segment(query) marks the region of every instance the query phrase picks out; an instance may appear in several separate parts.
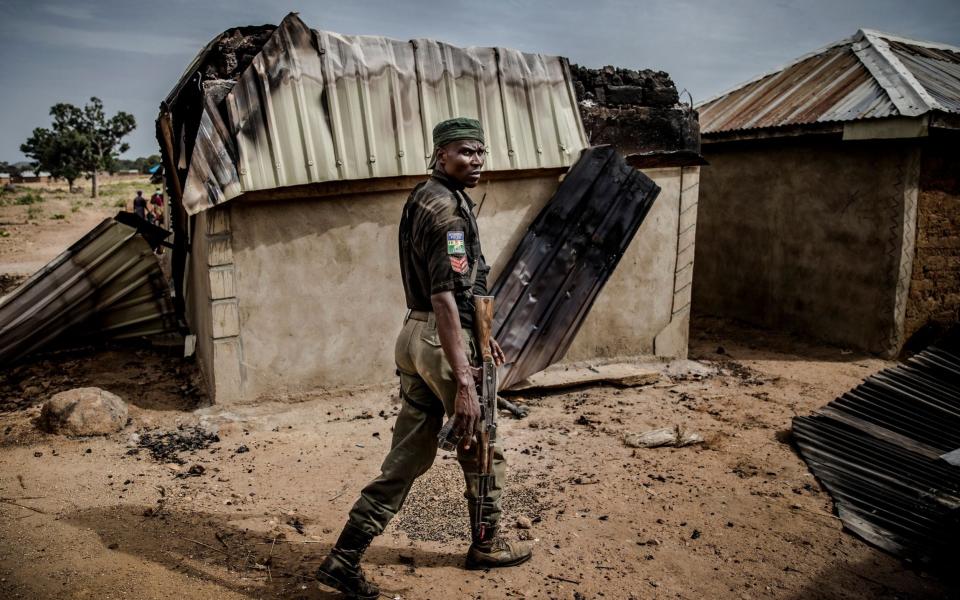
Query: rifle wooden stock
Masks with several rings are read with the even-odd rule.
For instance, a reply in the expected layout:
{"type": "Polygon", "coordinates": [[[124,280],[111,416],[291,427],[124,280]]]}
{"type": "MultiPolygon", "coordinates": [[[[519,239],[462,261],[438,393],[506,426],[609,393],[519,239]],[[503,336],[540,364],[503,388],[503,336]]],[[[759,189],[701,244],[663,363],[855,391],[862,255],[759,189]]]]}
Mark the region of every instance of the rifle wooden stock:
{"type": "Polygon", "coordinates": [[[493,358],[490,348],[491,331],[494,312],[494,296],[475,296],[475,334],[483,359],[493,358]]]}
{"type": "Polygon", "coordinates": [[[478,463],[478,495],[474,509],[474,524],[476,528],[474,535],[476,540],[486,540],[489,532],[483,516],[483,501],[489,492],[496,432],[496,368],[490,347],[491,333],[494,310],[494,298],[490,296],[475,296],[474,334],[482,356],[482,374],[479,398],[481,409],[481,420],[479,424],[478,441],[476,448],[478,463]]]}

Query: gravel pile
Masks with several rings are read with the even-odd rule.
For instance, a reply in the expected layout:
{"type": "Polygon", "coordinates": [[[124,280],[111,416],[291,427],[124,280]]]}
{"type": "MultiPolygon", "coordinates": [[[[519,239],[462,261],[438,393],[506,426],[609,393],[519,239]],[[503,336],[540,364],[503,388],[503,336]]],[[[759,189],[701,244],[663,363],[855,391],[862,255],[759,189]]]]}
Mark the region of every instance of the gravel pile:
{"type": "MultiPolygon", "coordinates": [[[[391,525],[406,534],[411,540],[444,542],[470,539],[467,501],[463,498],[464,483],[462,472],[456,460],[438,460],[428,472],[416,481],[404,506],[391,525]]],[[[520,515],[525,516],[536,522],[548,507],[542,489],[538,489],[528,472],[512,471],[508,468],[507,480],[502,499],[503,514],[500,529],[509,529],[520,515]]]]}

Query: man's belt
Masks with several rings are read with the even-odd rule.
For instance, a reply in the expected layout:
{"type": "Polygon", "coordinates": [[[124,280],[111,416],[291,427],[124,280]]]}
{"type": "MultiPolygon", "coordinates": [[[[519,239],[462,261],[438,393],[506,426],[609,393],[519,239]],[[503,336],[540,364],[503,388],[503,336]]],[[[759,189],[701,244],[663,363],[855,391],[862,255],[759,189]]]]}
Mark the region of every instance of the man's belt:
{"type": "Polygon", "coordinates": [[[407,318],[419,321],[427,321],[429,316],[431,313],[430,311],[414,310],[410,310],[407,318]]]}

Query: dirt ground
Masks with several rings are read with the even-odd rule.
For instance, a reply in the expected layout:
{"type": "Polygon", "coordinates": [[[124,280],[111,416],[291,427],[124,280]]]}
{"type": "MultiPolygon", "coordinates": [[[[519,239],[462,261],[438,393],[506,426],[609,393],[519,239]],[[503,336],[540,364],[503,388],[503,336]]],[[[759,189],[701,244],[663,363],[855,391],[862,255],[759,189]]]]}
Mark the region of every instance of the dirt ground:
{"type": "MultiPolygon", "coordinates": [[[[535,557],[523,566],[497,572],[468,572],[462,568],[467,536],[466,509],[457,462],[444,453],[416,485],[405,508],[367,553],[366,571],[394,599],[484,598],[619,599],[676,598],[896,599],[959,598],[957,584],[898,561],[845,532],[832,513],[832,502],[788,443],[791,417],[810,412],[889,364],[883,360],[717,321],[697,320],[691,338],[691,361],[659,365],[660,381],[639,387],[593,386],[512,398],[532,409],[528,419],[500,418],[509,466],[503,525],[508,536],[535,540],[535,557]],[[623,434],[676,425],[702,434],[705,443],[683,448],[631,449],[623,443],[623,434]],[[520,516],[530,520],[530,530],[516,527],[520,516]]],[[[395,386],[244,406],[209,406],[195,364],[142,343],[59,352],[0,372],[0,598],[336,598],[338,594],[318,588],[311,575],[331,546],[360,488],[378,472],[400,403],[395,386]],[[120,434],[73,440],[40,432],[33,424],[42,402],[56,391],[93,384],[123,396],[131,405],[131,422],[120,434]]],[[[35,219],[36,225],[3,225],[11,236],[0,239],[0,273],[12,277],[31,272],[26,265],[50,259],[116,207],[83,205],[68,221],[35,219]]],[[[14,222],[29,205],[0,205],[0,220],[14,222]]],[[[45,200],[45,211],[73,198],[45,200]]]]}
{"type": "MultiPolygon", "coordinates": [[[[367,572],[393,597],[410,598],[947,598],[951,584],[888,556],[843,531],[830,501],[788,443],[790,418],[819,407],[888,363],[877,359],[713,322],[700,322],[690,352],[701,366],[685,376],[683,364],[666,368],[658,383],[638,388],[592,387],[521,397],[532,409],[527,420],[501,419],[510,469],[503,522],[508,535],[535,539],[535,557],[523,566],[499,572],[469,572],[461,569],[467,526],[458,465],[441,453],[432,470],[417,483],[406,507],[368,552],[367,572]],[[676,424],[703,434],[705,444],[683,448],[633,449],[624,446],[622,434],[676,424]],[[533,521],[529,531],[514,527],[520,515],[533,521]]],[[[47,359],[4,375],[3,392],[9,399],[26,383],[45,389],[24,402],[6,402],[0,422],[0,596],[12,598],[334,598],[336,594],[318,589],[309,576],[331,545],[359,488],[377,473],[399,400],[390,386],[344,396],[318,396],[299,403],[232,407],[208,406],[196,387],[195,366],[146,349],[109,348],[47,359]],[[98,383],[130,399],[132,422],[123,432],[105,438],[67,439],[38,432],[31,423],[43,398],[62,386],[98,383]],[[219,441],[199,440],[194,449],[153,458],[146,441],[170,431],[191,443],[192,425],[217,435],[219,441]]]]}

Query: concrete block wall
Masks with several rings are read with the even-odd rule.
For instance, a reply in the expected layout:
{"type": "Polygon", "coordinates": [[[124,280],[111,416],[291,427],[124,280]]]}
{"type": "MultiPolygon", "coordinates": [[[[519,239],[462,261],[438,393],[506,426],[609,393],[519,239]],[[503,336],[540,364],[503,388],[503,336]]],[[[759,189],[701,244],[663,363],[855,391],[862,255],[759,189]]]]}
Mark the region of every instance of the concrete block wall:
{"type": "Polygon", "coordinates": [[[224,205],[196,215],[193,221],[192,245],[190,254],[187,297],[188,317],[192,332],[197,336],[197,352],[211,398],[235,398],[243,396],[243,355],[240,333],[239,300],[237,296],[236,271],[233,255],[233,244],[230,213],[231,205],[224,205]]]}

